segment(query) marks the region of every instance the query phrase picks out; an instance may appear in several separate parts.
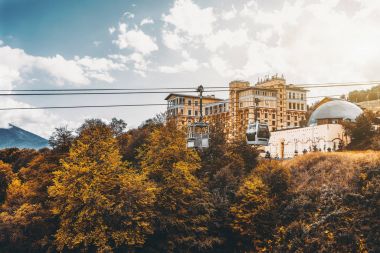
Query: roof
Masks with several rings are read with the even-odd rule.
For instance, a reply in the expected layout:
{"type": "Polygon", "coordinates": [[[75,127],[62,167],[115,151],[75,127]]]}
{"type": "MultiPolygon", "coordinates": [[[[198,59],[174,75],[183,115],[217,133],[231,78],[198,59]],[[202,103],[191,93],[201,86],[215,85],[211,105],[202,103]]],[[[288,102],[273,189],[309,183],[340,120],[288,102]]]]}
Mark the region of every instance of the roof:
{"type": "Polygon", "coordinates": [[[293,84],[288,84],[287,86],[286,84],[286,89],[302,91],[308,91],[307,89],[300,87],[298,87],[293,84]]]}
{"type": "Polygon", "coordinates": [[[326,102],[321,105],[314,111],[310,117],[308,124],[310,126],[317,124],[317,120],[324,119],[340,119],[354,121],[359,115],[363,113],[362,109],[356,105],[347,101],[335,99],[328,102],[326,102]]]}
{"type": "Polygon", "coordinates": [[[277,92],[277,89],[262,87],[255,86],[252,86],[245,88],[237,90],[240,92],[241,91],[245,91],[251,89],[261,90],[272,91],[277,92]]]}
{"type": "MultiPolygon", "coordinates": [[[[199,98],[199,96],[190,95],[186,94],[172,93],[171,93],[164,99],[167,100],[172,96],[180,97],[184,97],[197,98],[199,98]]],[[[216,98],[216,97],[212,95],[213,96],[208,95],[210,96],[203,96],[203,99],[211,99],[218,100],[220,101],[224,99],[216,98]]]]}

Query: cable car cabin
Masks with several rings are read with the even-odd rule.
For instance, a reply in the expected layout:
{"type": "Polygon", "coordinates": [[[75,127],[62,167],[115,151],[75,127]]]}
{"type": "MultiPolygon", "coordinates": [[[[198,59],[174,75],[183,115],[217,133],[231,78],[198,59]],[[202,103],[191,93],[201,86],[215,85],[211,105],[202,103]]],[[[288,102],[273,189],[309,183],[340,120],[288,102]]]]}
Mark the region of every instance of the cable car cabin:
{"type": "Polygon", "coordinates": [[[251,145],[264,146],[268,146],[270,135],[269,128],[267,124],[259,123],[260,122],[256,122],[254,123],[250,123],[249,122],[248,127],[246,132],[247,144],[251,145]]]}
{"type": "Polygon", "coordinates": [[[208,123],[201,122],[197,122],[188,126],[188,130],[187,145],[188,148],[194,148],[198,149],[207,148],[209,147],[209,127],[208,123]]]}

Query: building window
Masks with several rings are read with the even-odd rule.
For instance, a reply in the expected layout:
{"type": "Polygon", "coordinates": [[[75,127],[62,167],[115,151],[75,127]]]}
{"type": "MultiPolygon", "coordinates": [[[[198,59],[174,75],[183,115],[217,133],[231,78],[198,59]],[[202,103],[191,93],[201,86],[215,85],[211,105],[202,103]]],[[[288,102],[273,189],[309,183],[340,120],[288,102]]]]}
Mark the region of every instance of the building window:
{"type": "Polygon", "coordinates": [[[289,103],[289,109],[292,109],[292,103],[289,103]]]}
{"type": "Polygon", "coordinates": [[[294,116],[294,120],[297,121],[297,116],[294,116]]]}
{"type": "Polygon", "coordinates": [[[268,114],[266,112],[264,115],[265,119],[269,118],[268,117],[268,114]]]}
{"type": "Polygon", "coordinates": [[[304,94],[301,93],[301,100],[305,99],[304,98],[304,94]]]}
{"type": "Polygon", "coordinates": [[[191,100],[188,100],[188,105],[191,106],[191,100]]]}
{"type": "Polygon", "coordinates": [[[301,104],[301,110],[304,110],[304,104],[301,104]]]}
{"type": "Polygon", "coordinates": [[[208,108],[205,108],[205,115],[208,115],[208,108]]]}
{"type": "Polygon", "coordinates": [[[287,115],[287,120],[290,120],[290,115],[287,115]]]}
{"type": "Polygon", "coordinates": [[[287,122],[287,126],[290,126],[290,122],[287,122]]]}
{"type": "Polygon", "coordinates": [[[194,102],[196,107],[197,105],[198,107],[198,101],[197,100],[194,102]]]}
{"type": "Polygon", "coordinates": [[[191,116],[191,110],[188,110],[188,115],[191,116]]]}
{"type": "Polygon", "coordinates": [[[300,106],[297,102],[297,110],[301,109],[300,108],[300,106]]]}
{"type": "Polygon", "coordinates": [[[198,112],[199,111],[195,110],[195,116],[198,116],[198,112]]]}
{"type": "Polygon", "coordinates": [[[273,114],[272,115],[272,119],[275,119],[275,116],[277,115],[273,114]]]}
{"type": "Polygon", "coordinates": [[[181,114],[182,116],[183,114],[183,109],[180,110],[181,114]]]}
{"type": "Polygon", "coordinates": [[[272,121],[272,125],[275,126],[276,124],[276,122],[274,121],[272,121]]]}

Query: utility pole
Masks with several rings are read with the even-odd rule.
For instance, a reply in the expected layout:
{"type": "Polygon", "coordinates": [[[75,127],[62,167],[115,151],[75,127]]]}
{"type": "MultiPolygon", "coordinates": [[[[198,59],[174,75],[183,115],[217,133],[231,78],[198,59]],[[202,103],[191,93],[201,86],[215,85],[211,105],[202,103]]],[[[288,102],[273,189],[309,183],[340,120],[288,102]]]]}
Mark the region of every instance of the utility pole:
{"type": "Polygon", "coordinates": [[[200,102],[200,118],[199,122],[202,122],[203,120],[203,102],[202,104],[203,94],[204,88],[201,84],[199,87],[198,85],[197,92],[199,92],[200,102]]]}
{"type": "Polygon", "coordinates": [[[258,121],[258,107],[260,100],[259,98],[255,98],[255,104],[254,113],[255,121],[259,122],[258,121]]]}

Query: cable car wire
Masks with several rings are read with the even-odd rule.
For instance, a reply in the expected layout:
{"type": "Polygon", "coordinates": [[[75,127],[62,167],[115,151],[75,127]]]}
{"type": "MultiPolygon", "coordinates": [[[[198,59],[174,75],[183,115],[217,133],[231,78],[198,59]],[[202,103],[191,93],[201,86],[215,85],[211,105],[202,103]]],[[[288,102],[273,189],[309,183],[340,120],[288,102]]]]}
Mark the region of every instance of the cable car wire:
{"type": "MultiPolygon", "coordinates": [[[[153,103],[149,104],[126,104],[104,105],[84,105],[62,106],[52,106],[30,107],[18,107],[0,108],[0,111],[21,110],[33,110],[52,109],[71,109],[92,108],[105,108],[126,107],[143,107],[148,106],[146,107],[155,106],[166,106],[169,104],[165,103],[153,103]]],[[[204,103],[204,107],[205,106],[213,104],[223,103],[224,102],[230,104],[229,99],[228,99],[218,102],[214,102],[204,103]]],[[[340,95],[332,95],[328,96],[323,96],[307,97],[310,98],[330,97],[335,96],[342,96],[340,95]]],[[[237,101],[236,104],[241,103],[240,101],[237,101]]],[[[190,105],[194,105],[193,103],[190,105]]]]}
{"type": "Polygon", "coordinates": [[[124,107],[135,107],[154,106],[164,106],[168,104],[161,104],[155,103],[157,104],[128,104],[108,105],[86,105],[66,106],[52,106],[32,107],[16,107],[4,108],[0,108],[0,111],[17,110],[32,110],[51,109],[70,109],[89,108],[105,108],[124,107]]]}
{"type": "MultiPolygon", "coordinates": [[[[191,92],[196,92],[196,87],[158,87],[156,88],[150,87],[148,88],[82,88],[60,89],[0,89],[1,92],[67,92],[61,94],[66,94],[79,93],[74,95],[85,94],[93,94],[91,93],[84,93],[87,91],[129,91],[133,94],[145,93],[149,92],[160,93],[168,93],[191,92]]],[[[380,81],[368,81],[366,82],[346,82],[324,83],[297,84],[289,84],[294,87],[299,88],[322,88],[339,87],[356,86],[360,86],[379,85],[380,81]]],[[[229,91],[230,87],[225,85],[221,86],[205,86],[205,92],[218,91],[229,91]],[[222,90],[212,90],[214,89],[224,89],[222,90]]],[[[29,93],[17,93],[23,95],[29,95],[29,93]]],[[[30,96],[34,94],[39,95],[38,93],[30,93],[30,96]]],[[[8,94],[0,94],[3,95],[10,95],[8,94]]],[[[107,92],[107,94],[113,94],[108,92],[107,92]]],[[[41,94],[41,95],[45,95],[45,93],[41,94]]],[[[98,93],[102,95],[102,93],[98,93]]]]}

